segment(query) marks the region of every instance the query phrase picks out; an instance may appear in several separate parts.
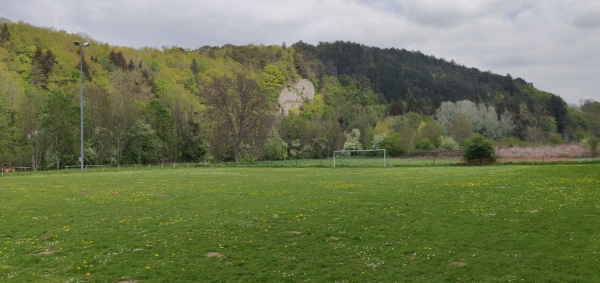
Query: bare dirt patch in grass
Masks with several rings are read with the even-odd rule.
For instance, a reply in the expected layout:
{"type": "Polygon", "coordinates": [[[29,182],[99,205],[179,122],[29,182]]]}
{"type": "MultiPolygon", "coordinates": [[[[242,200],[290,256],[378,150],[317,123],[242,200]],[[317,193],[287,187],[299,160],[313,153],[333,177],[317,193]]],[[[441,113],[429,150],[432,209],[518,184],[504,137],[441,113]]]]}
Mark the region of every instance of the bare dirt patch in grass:
{"type": "Polygon", "coordinates": [[[37,256],[45,255],[49,255],[54,253],[55,252],[54,250],[50,250],[46,249],[47,250],[40,251],[33,254],[37,256]]]}
{"type": "Polygon", "coordinates": [[[42,240],[46,240],[50,239],[54,237],[54,235],[49,233],[44,233],[46,234],[42,234],[39,238],[42,240]]]}
{"type": "Polygon", "coordinates": [[[449,263],[449,267],[450,266],[462,267],[466,265],[466,262],[462,260],[455,260],[457,261],[453,261],[449,263]]]}
{"type": "Polygon", "coordinates": [[[205,254],[205,256],[211,258],[215,257],[218,258],[222,257],[222,254],[217,252],[209,252],[205,254]]]}

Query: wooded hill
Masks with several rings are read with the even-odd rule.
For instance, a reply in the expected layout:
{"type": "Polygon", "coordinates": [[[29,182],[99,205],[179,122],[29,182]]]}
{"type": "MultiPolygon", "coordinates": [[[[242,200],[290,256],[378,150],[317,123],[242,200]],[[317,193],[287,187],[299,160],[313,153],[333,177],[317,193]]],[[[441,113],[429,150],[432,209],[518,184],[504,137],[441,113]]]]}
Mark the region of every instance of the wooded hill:
{"type": "Polygon", "coordinates": [[[455,148],[469,135],[479,133],[496,140],[511,138],[530,143],[557,143],[590,139],[600,136],[600,102],[588,101],[578,107],[569,106],[558,96],[538,90],[523,79],[481,71],[417,52],[400,49],[384,49],[348,42],[319,43],[315,46],[301,41],[290,46],[266,46],[262,45],[203,47],[194,50],[172,47],[135,49],[98,42],[86,35],[78,35],[1,19],[0,30],[0,160],[5,166],[56,167],[79,164],[79,105],[80,49],[73,41],[90,42],[90,46],[83,48],[83,71],[85,164],[227,161],[329,157],[333,150],[345,148],[388,148],[397,155],[420,150],[455,148]],[[315,96],[283,116],[276,101],[280,92],[302,79],[308,79],[315,88],[315,96]]]}

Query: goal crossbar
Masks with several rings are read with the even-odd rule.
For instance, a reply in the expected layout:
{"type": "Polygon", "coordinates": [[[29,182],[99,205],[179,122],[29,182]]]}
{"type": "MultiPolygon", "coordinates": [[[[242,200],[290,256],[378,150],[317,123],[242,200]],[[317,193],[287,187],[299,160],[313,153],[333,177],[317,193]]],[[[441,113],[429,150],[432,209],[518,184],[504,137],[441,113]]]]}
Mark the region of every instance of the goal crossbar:
{"type": "Polygon", "coordinates": [[[369,150],[337,150],[333,152],[333,167],[335,170],[338,165],[339,161],[338,160],[338,156],[350,156],[354,153],[358,153],[365,152],[363,153],[370,152],[383,152],[383,167],[387,167],[388,160],[387,151],[386,149],[371,149],[369,150]]]}

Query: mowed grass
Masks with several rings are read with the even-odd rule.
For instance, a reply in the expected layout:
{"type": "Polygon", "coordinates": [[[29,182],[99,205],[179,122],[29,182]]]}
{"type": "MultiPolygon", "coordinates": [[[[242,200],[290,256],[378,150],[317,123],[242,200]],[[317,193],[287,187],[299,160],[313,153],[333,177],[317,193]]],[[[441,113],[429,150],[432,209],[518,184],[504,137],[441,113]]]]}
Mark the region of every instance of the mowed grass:
{"type": "Polygon", "coordinates": [[[355,168],[191,168],[110,172],[59,172],[9,175],[0,178],[0,282],[303,282],[600,282],[600,164],[574,165],[508,165],[477,167],[454,166],[440,167],[355,168]]]}

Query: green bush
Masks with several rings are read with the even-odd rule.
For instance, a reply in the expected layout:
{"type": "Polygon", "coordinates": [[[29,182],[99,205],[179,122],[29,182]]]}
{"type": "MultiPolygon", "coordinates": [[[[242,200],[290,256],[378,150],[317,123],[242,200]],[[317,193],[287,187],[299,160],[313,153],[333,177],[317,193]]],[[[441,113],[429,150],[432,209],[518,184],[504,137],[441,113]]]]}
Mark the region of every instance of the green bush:
{"type": "Polygon", "coordinates": [[[382,142],[380,143],[379,148],[382,149],[386,149],[388,153],[389,156],[394,157],[398,157],[404,154],[405,154],[406,150],[404,145],[402,141],[399,136],[395,135],[391,135],[384,138],[382,142]]]}
{"type": "Polygon", "coordinates": [[[497,158],[494,147],[492,141],[488,139],[481,135],[474,135],[467,139],[464,143],[463,159],[469,164],[490,164],[495,162],[497,158]]]}
{"type": "Polygon", "coordinates": [[[459,148],[459,144],[451,137],[443,137],[441,138],[440,149],[446,151],[452,150],[456,150],[459,148]]]}
{"type": "Polygon", "coordinates": [[[564,142],[563,138],[559,135],[555,133],[553,133],[548,137],[547,142],[549,144],[556,145],[564,143],[564,142]]]}
{"type": "Polygon", "coordinates": [[[288,155],[288,144],[279,137],[274,137],[269,139],[268,139],[264,146],[264,155],[265,159],[270,160],[283,160],[287,159],[288,155]]]}
{"type": "Polygon", "coordinates": [[[431,150],[436,149],[434,142],[433,142],[428,138],[422,138],[416,143],[415,147],[416,149],[425,150],[431,150]]]}

